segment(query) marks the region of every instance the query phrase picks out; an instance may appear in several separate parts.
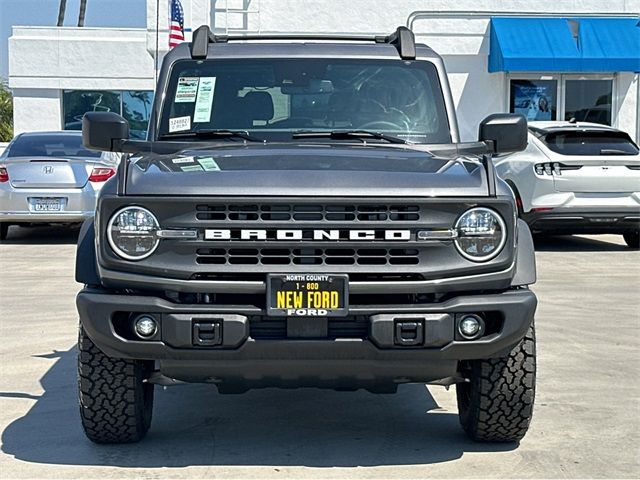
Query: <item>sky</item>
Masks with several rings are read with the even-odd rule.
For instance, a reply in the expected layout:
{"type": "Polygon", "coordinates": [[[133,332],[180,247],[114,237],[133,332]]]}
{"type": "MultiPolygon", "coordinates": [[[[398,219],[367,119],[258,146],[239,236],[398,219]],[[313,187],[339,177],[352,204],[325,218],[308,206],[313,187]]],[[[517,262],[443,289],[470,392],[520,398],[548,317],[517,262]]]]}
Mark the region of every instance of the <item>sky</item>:
{"type": "MultiPolygon", "coordinates": [[[[8,39],[11,35],[12,26],[56,26],[59,7],[59,0],[0,0],[0,79],[8,79],[8,39]]],[[[85,27],[146,27],[146,0],[88,0],[85,19],[85,27]]],[[[65,20],[64,26],[77,26],[80,0],[67,0],[65,20]]]]}

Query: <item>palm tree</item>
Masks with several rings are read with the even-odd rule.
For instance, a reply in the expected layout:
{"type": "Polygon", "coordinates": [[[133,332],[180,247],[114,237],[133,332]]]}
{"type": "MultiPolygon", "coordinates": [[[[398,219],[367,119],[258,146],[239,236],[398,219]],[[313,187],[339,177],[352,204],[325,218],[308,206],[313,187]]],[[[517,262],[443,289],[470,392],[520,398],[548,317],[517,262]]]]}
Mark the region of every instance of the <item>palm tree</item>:
{"type": "Polygon", "coordinates": [[[145,119],[149,117],[148,111],[148,107],[151,104],[150,93],[145,91],[140,91],[136,92],[131,92],[130,94],[132,98],[135,98],[139,100],[143,105],[143,106],[145,113],[145,119]]]}
{"type": "Polygon", "coordinates": [[[80,3],[80,7],[78,21],[78,27],[84,27],[85,16],[86,10],[87,0],[81,0],[80,3]]]}
{"type": "Polygon", "coordinates": [[[57,24],[58,27],[63,26],[66,8],[66,0],[60,0],[59,9],[59,13],[58,17],[57,24]]]}
{"type": "Polygon", "coordinates": [[[12,95],[4,83],[0,81],[0,141],[7,142],[11,140],[13,136],[13,108],[12,95]]]}

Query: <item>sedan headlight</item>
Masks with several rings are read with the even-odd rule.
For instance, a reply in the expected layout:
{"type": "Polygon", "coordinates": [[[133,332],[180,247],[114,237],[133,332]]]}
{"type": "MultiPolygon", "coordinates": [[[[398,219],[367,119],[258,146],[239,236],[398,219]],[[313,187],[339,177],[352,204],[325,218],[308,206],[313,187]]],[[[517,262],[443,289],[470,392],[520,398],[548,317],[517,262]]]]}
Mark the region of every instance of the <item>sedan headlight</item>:
{"type": "Polygon", "coordinates": [[[107,227],[107,235],[110,246],[118,256],[128,260],[140,260],[146,258],[154,252],[158,245],[160,240],[157,235],[159,228],[159,224],[155,216],[147,209],[140,207],[130,206],[117,211],[111,218],[107,227]]]}
{"type": "Polygon", "coordinates": [[[470,209],[460,216],[456,223],[457,237],[455,241],[456,248],[467,259],[480,262],[490,260],[500,253],[506,242],[507,233],[505,223],[499,214],[494,211],[487,208],[478,207],[470,209]]]}

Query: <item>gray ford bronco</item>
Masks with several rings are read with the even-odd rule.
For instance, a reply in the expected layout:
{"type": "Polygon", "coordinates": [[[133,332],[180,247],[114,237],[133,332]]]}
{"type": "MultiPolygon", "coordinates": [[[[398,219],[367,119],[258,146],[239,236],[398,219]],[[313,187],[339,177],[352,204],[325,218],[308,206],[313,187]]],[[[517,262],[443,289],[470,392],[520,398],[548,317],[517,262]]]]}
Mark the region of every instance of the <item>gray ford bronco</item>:
{"type": "Polygon", "coordinates": [[[167,54],[162,63],[146,141],[130,139],[128,122],[113,112],[91,112],[83,118],[83,140],[86,148],[126,153],[116,176],[107,182],[99,196],[95,218],[83,224],[77,251],[76,279],[85,286],[76,298],[81,323],[78,344],[79,398],[82,424],[88,438],[97,443],[137,442],[151,425],[154,386],[198,382],[214,384],[221,393],[239,393],[261,387],[314,387],[392,393],[403,383],[455,385],[461,426],[477,441],[513,442],[524,437],[532,417],[535,383],[534,295],[527,287],[536,281],[533,243],[527,224],[517,219],[513,192],[495,174],[491,156],[524,149],[527,135],[524,116],[494,113],[479,124],[479,141],[461,144],[443,60],[432,49],[414,42],[413,32],[403,27],[387,37],[214,36],[205,25],[194,32],[192,43],[183,43],[167,54]]]}

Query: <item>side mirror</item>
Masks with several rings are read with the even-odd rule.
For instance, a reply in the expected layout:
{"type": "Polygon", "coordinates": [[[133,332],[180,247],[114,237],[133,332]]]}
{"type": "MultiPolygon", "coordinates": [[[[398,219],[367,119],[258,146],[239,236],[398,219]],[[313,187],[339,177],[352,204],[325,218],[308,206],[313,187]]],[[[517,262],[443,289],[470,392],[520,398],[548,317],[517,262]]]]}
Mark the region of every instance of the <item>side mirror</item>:
{"type": "Polygon", "coordinates": [[[88,112],[83,116],[82,123],[82,133],[83,143],[86,148],[94,150],[107,151],[121,151],[122,143],[130,138],[128,122],[121,116],[113,112],[88,112]]]}
{"type": "Polygon", "coordinates": [[[498,154],[503,154],[517,152],[524,150],[528,144],[527,135],[528,135],[526,118],[520,114],[492,114],[487,117],[480,123],[479,130],[479,141],[487,143],[493,146],[493,153],[498,154]]]}

